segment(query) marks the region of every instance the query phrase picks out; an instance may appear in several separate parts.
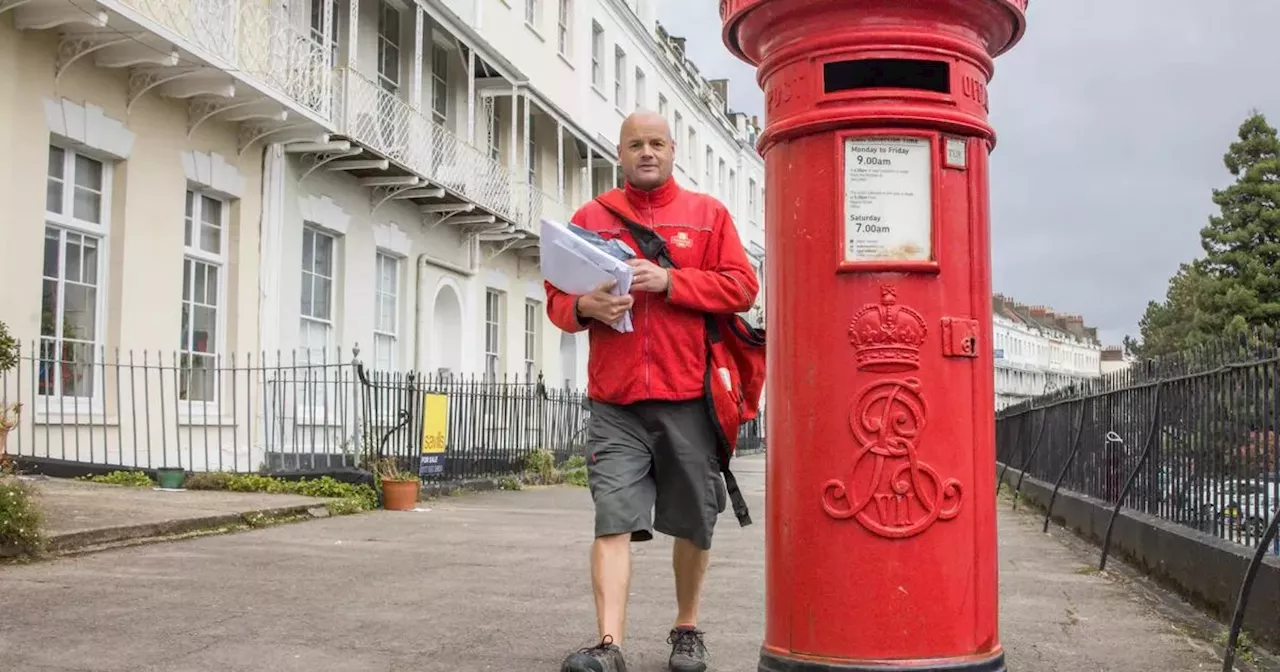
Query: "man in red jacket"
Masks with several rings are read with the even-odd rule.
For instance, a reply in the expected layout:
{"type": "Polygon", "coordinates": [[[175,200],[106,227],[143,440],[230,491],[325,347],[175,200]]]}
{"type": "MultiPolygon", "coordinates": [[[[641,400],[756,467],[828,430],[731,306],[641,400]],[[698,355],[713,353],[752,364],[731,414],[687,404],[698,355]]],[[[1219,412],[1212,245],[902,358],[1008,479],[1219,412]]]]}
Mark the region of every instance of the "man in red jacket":
{"type": "MultiPolygon", "coordinates": [[[[706,671],[706,648],[697,623],[699,600],[716,519],[726,506],[726,488],[719,471],[711,413],[703,394],[706,368],[705,313],[741,313],[753,306],[759,284],[726,207],[711,196],[684,190],[672,178],[675,145],[665,118],[653,112],[637,112],[623,121],[618,152],[626,184],[623,191],[639,223],[658,233],[666,242],[675,267],[668,270],[645,258],[627,262],[635,269],[629,296],[609,295],[610,284],[582,296],[568,295],[546,282],[548,315],[565,332],[589,331],[588,393],[592,410],[588,431],[588,479],[596,513],[591,565],[600,643],[568,656],[561,672],[626,672],[621,648],[630,578],[630,542],[650,541],[655,531],[675,537],[673,557],[678,613],[667,642],[672,645],[670,668],[677,672],[706,671]],[[621,334],[609,325],[631,310],[633,331],[621,334]]],[[[571,221],[608,239],[620,239],[636,250],[641,249],[622,221],[594,200],[577,211],[571,221]]]]}

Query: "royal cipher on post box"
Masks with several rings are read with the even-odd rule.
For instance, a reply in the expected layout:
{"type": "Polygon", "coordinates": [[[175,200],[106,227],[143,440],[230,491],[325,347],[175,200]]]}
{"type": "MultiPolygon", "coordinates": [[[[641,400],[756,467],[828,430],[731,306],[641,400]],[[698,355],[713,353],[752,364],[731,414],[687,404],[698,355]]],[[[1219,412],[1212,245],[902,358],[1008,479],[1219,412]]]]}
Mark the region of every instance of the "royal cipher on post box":
{"type": "Polygon", "coordinates": [[[766,101],[766,127],[758,143],[766,164],[767,322],[770,338],[766,416],[769,446],[766,509],[766,631],[759,664],[760,672],[847,670],[1004,670],[999,638],[987,156],[996,144],[986,100],[994,59],[1022,39],[1027,0],[723,0],[720,5],[725,43],[738,57],[756,66],[766,101]]]}

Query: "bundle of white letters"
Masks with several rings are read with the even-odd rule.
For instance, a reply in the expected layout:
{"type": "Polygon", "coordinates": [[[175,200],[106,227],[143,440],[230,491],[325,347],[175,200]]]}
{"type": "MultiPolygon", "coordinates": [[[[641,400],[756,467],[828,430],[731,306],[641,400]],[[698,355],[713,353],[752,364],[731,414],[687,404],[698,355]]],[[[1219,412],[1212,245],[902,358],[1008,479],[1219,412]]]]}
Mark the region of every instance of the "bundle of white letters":
{"type": "MultiPolygon", "coordinates": [[[[609,292],[617,297],[629,293],[633,273],[632,268],[612,254],[575,233],[568,226],[547,218],[541,218],[541,268],[544,279],[563,292],[574,295],[587,294],[603,283],[611,279],[617,282],[609,292]]],[[[610,326],[622,333],[632,332],[631,314],[629,310],[620,320],[610,326]]]]}

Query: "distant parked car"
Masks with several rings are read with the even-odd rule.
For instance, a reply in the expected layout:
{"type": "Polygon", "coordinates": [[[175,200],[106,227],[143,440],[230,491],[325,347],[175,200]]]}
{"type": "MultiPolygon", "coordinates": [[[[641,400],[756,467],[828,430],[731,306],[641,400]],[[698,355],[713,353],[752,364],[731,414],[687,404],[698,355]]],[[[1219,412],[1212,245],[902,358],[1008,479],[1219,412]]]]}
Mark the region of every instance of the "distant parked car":
{"type": "Polygon", "coordinates": [[[1263,534],[1272,514],[1280,501],[1280,484],[1260,479],[1232,479],[1213,485],[1204,493],[1202,509],[1212,513],[1221,521],[1233,528],[1238,529],[1249,539],[1257,539],[1263,534]]]}

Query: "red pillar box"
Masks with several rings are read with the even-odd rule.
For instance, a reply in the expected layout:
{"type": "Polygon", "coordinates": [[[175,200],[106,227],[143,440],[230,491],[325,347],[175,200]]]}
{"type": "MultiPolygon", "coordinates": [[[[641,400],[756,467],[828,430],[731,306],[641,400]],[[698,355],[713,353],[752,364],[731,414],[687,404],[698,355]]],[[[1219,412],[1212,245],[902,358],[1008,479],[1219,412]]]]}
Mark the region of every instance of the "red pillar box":
{"type": "Polygon", "coordinates": [[[1005,670],[999,637],[987,167],[995,135],[987,120],[987,89],[996,56],[1013,47],[1025,31],[1025,0],[721,0],[725,42],[738,57],[757,66],[766,97],[766,128],[758,144],[766,162],[767,307],[771,341],[768,366],[767,623],[760,672],[848,670],[1005,670]]]}

